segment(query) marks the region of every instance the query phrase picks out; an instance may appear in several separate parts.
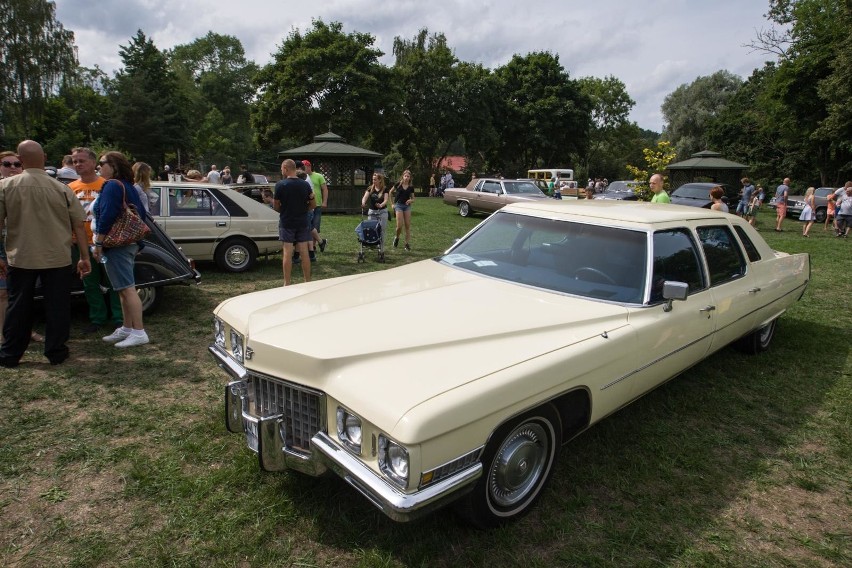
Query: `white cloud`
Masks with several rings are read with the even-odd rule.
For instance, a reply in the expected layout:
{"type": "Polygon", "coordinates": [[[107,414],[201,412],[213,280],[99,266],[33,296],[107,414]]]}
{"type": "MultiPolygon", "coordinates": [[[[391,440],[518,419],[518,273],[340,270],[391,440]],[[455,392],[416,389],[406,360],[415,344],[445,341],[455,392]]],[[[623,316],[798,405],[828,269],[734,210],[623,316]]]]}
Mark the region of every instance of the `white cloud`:
{"type": "Polygon", "coordinates": [[[313,19],[341,22],[345,31],[371,33],[385,55],[381,61],[390,65],[394,37],[412,38],[421,28],[444,33],[458,58],[494,68],[507,62],[514,55],[546,50],[555,53],[572,77],[613,75],[623,81],[636,103],[631,116],[641,127],[660,131],[663,125],[660,107],[665,96],[680,85],[724,68],[745,78],[768,58],[743,46],[753,40],[758,29],[769,27],[764,15],[768,8],[768,0],[645,0],[597,0],[591,3],[577,0],[473,0],[437,0],[429,3],[416,0],[330,0],[321,2],[300,0],[181,0],[63,0],[57,3],[58,19],[75,34],[81,64],[115,71],[121,64],[118,51],[140,28],[161,50],[188,43],[210,31],[236,36],[243,43],[247,57],[261,65],[268,63],[282,41],[295,29],[308,30],[313,19]]]}

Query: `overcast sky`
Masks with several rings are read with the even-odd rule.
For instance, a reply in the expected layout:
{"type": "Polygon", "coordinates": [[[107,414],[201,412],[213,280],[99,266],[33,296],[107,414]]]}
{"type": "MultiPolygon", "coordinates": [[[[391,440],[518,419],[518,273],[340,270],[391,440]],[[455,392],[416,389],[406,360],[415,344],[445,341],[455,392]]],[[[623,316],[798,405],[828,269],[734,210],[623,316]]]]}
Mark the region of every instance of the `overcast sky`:
{"type": "Polygon", "coordinates": [[[66,28],[74,31],[81,66],[98,66],[111,73],[120,67],[119,45],[126,45],[139,28],[162,50],[190,42],[210,31],[236,36],[243,44],[247,57],[260,65],[266,64],[292,29],[309,30],[312,19],[341,22],[345,32],[366,32],[376,37],[376,46],[386,54],[381,61],[390,66],[393,37],[413,38],[421,28],[444,33],[457,58],[492,68],[505,64],[513,55],[545,50],[557,54],[563,67],[574,78],[615,76],[624,83],[635,104],[630,118],[644,128],[660,132],[664,124],[660,109],[664,97],[680,85],[723,69],[746,78],[770,57],[743,46],[754,39],[758,30],[769,28],[765,15],[769,0],[436,0],[113,0],[57,0],[57,18],[66,28]]]}

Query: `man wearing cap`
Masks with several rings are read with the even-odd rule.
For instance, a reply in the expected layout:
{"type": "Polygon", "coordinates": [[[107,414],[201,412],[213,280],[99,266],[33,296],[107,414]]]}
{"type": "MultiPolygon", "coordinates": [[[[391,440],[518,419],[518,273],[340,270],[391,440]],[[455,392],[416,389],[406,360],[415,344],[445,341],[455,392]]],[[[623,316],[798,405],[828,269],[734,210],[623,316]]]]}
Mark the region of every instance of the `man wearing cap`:
{"type": "Polygon", "coordinates": [[[315,198],[316,206],[311,213],[311,224],[314,246],[318,246],[323,253],[327,244],[327,239],[321,237],[320,231],[322,211],[323,207],[327,206],[328,198],[328,187],[327,182],[323,175],[317,172],[313,172],[311,162],[307,160],[302,160],[308,180],[312,186],[315,198]]]}

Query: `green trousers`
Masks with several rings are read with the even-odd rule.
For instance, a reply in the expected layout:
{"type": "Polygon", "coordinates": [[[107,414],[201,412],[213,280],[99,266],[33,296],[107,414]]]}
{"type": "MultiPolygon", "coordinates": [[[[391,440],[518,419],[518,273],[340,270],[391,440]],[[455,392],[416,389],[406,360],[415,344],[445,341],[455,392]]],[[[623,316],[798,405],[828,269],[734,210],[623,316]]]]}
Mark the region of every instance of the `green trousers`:
{"type": "MultiPolygon", "coordinates": [[[[103,265],[95,261],[90,255],[92,268],[91,273],[82,279],[84,292],[89,308],[89,319],[92,324],[103,325],[110,321],[117,326],[121,326],[123,322],[123,316],[118,295],[111,287],[109,280],[103,265]],[[108,287],[108,292],[103,291],[108,287]]],[[[72,266],[76,267],[76,263],[79,258],[79,249],[74,245],[73,250],[73,261],[72,266]]]]}

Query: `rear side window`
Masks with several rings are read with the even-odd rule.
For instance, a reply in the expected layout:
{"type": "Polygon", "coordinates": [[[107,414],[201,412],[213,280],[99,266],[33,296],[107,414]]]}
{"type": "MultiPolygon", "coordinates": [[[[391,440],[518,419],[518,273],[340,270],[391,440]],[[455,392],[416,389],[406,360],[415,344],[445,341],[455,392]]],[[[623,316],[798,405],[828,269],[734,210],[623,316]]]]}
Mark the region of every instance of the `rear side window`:
{"type": "Polygon", "coordinates": [[[653,271],[651,295],[651,302],[662,300],[662,290],[664,281],[675,281],[688,283],[690,295],[704,288],[700,258],[691,234],[685,228],[655,232],[653,240],[653,271]]]}
{"type": "Polygon", "coordinates": [[[735,230],[746,251],[748,257],[751,262],[755,262],[761,260],[759,252],[751,240],[746,234],[745,230],[739,226],[735,226],[735,230]]]}
{"type": "Polygon", "coordinates": [[[745,262],[741,250],[728,226],[700,226],[697,231],[708,265],[711,286],[715,286],[741,277],[745,271],[745,262]]]}

